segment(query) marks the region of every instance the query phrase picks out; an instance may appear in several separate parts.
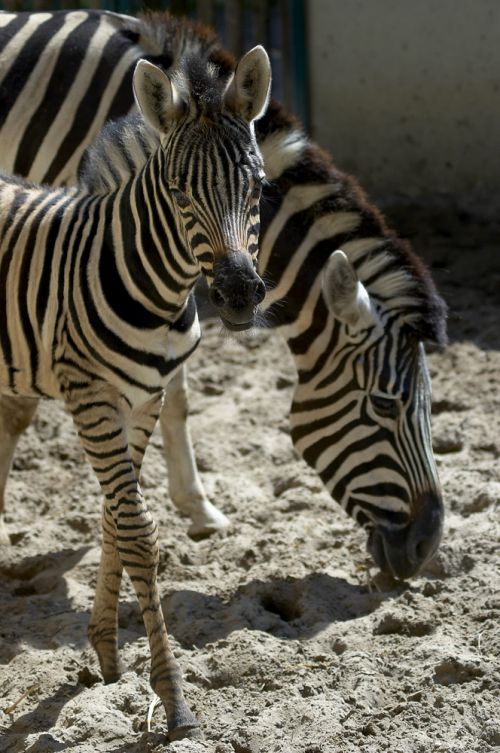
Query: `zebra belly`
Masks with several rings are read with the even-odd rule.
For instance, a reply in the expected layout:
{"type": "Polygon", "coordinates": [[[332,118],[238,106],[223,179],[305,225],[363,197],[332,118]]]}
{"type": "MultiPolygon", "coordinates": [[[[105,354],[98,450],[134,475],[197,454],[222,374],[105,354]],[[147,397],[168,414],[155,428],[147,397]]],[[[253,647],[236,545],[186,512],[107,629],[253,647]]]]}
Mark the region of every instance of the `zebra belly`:
{"type": "Polygon", "coordinates": [[[61,399],[62,394],[59,382],[51,368],[39,360],[37,368],[33,370],[33,363],[29,361],[24,362],[20,359],[13,359],[11,363],[0,363],[0,392],[7,395],[34,398],[46,397],[50,398],[61,399]]]}

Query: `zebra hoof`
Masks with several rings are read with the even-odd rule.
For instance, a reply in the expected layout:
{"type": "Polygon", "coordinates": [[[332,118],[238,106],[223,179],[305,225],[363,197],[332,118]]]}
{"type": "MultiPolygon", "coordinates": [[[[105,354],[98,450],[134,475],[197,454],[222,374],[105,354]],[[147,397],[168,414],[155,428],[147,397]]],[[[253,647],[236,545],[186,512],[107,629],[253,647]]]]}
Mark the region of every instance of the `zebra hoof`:
{"type": "Polygon", "coordinates": [[[185,702],[184,700],[173,714],[167,715],[168,731],[168,740],[172,741],[184,739],[200,740],[204,738],[198,721],[185,702]]]}
{"type": "Polygon", "coordinates": [[[101,673],[105,684],[112,684],[118,681],[121,677],[123,668],[120,660],[110,662],[110,661],[101,660],[98,653],[98,657],[100,662],[101,673]]]}
{"type": "Polygon", "coordinates": [[[186,725],[182,726],[179,726],[169,731],[167,736],[169,742],[185,739],[194,740],[203,740],[204,738],[202,731],[199,725],[195,726],[186,725]]]}
{"type": "Polygon", "coordinates": [[[111,684],[115,683],[119,680],[121,676],[121,672],[119,671],[116,671],[112,672],[107,672],[105,676],[103,672],[103,679],[105,684],[111,684]]]}
{"type": "Polygon", "coordinates": [[[210,536],[218,531],[222,531],[230,526],[230,521],[226,516],[207,500],[204,500],[202,504],[198,510],[190,515],[192,521],[188,531],[188,536],[194,540],[200,540],[210,536]]]}

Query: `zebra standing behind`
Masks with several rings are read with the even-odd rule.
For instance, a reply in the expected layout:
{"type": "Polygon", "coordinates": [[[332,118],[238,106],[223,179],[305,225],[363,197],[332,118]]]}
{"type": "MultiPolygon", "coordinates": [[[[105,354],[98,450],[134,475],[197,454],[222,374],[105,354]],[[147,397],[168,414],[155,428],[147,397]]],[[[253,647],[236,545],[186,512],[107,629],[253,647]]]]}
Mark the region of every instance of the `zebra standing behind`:
{"type": "Polygon", "coordinates": [[[134,115],[125,128],[142,144],[150,131],[156,134],[157,146],[136,171],[130,163],[127,178],[108,189],[104,175],[115,174],[121,148],[113,128],[107,129],[89,158],[84,185],[73,189],[46,189],[9,176],[0,177],[0,390],[9,396],[62,398],[74,421],[86,453],[104,492],[102,554],[89,633],[106,682],[118,678],[117,609],[122,569],[128,572],[140,604],[151,650],[151,685],[164,704],[171,738],[183,736],[198,725],[183,696],[179,670],[169,647],[156,580],[158,560],[157,527],[145,503],[138,480],[143,456],[160,410],[163,389],[177,368],[198,344],[200,332],[191,291],[200,272],[207,278],[225,324],[232,330],[251,326],[265,288],[254,268],[258,246],[259,204],[263,167],[252,124],[267,106],[270,82],[269,59],[261,46],[244,55],[233,76],[216,77],[213,68],[198,57],[186,58],[168,75],[147,61],[138,62],[134,76],[134,92],[143,120],[134,115]]]}

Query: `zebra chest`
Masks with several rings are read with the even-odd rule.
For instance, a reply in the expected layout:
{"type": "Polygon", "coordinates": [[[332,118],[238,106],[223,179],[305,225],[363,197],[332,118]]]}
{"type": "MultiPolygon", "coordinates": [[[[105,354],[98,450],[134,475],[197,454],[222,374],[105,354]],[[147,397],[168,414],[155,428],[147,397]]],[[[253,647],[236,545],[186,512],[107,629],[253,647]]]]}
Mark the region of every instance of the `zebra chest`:
{"type": "Polygon", "coordinates": [[[181,333],[173,331],[168,334],[161,352],[148,353],[144,362],[136,361],[130,364],[129,370],[124,374],[108,374],[107,379],[113,384],[132,407],[137,407],[148,401],[152,396],[165,389],[177,370],[198,345],[201,334],[198,319],[195,326],[191,327],[187,332],[181,333]]]}
{"type": "Polygon", "coordinates": [[[68,326],[62,334],[56,353],[53,370],[61,387],[61,392],[72,391],[74,386],[80,389],[82,384],[88,384],[91,392],[99,385],[111,386],[132,407],[140,406],[165,389],[177,369],[195,349],[200,339],[201,331],[194,304],[189,317],[184,317],[169,327],[153,332],[128,332],[118,338],[106,337],[101,332],[82,331],[82,327],[74,324],[68,326]]]}

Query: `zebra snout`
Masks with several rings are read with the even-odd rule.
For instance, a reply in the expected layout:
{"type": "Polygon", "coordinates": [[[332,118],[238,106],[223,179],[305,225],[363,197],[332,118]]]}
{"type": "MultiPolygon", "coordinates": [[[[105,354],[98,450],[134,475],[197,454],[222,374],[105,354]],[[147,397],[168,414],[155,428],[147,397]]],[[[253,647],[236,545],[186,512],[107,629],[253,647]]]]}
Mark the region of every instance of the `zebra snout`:
{"type": "Polygon", "coordinates": [[[266,291],[264,283],[254,269],[250,259],[247,255],[234,253],[226,256],[217,262],[214,268],[214,279],[210,291],[210,300],[217,309],[223,323],[229,330],[244,330],[253,326],[257,306],[261,303],[265,296],[266,291]]]}
{"type": "Polygon", "coordinates": [[[405,527],[398,529],[392,529],[379,525],[371,530],[368,542],[368,550],[381,570],[397,579],[403,580],[416,575],[431,558],[435,553],[441,540],[443,527],[444,511],[442,499],[440,494],[427,493],[419,496],[415,503],[415,511],[412,521],[405,527]]]}
{"type": "Polygon", "coordinates": [[[261,303],[265,296],[265,285],[259,277],[256,281],[248,281],[244,287],[236,286],[234,290],[228,289],[228,286],[217,286],[213,285],[210,292],[211,302],[218,308],[232,308],[237,311],[240,308],[244,308],[249,305],[256,306],[261,303]]]}

